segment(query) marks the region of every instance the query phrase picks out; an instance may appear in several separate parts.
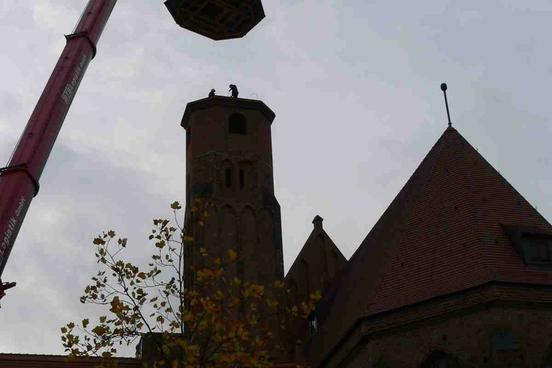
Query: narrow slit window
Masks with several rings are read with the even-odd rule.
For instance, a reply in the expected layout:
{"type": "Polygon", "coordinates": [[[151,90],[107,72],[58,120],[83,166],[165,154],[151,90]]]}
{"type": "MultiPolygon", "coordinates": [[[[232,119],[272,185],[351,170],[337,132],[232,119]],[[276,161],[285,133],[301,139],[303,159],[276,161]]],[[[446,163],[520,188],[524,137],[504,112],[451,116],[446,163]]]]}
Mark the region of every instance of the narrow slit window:
{"type": "Polygon", "coordinates": [[[231,169],[230,168],[226,168],[225,171],[225,185],[227,188],[231,187],[232,177],[231,169]]]}
{"type": "Polygon", "coordinates": [[[245,170],[241,169],[239,171],[239,179],[240,189],[243,189],[245,185],[245,178],[244,171],[245,170]]]}

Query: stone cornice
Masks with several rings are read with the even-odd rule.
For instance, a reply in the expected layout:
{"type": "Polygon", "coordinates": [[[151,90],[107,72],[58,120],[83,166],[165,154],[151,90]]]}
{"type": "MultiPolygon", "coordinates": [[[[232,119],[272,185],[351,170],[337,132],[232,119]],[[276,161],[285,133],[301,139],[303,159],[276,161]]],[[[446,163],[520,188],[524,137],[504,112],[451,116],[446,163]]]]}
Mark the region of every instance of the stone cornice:
{"type": "Polygon", "coordinates": [[[197,111],[219,106],[240,109],[255,110],[262,113],[271,124],[275,118],[275,114],[263,101],[249,99],[237,98],[222,96],[214,96],[205,98],[188,103],[184,112],[181,125],[185,130],[187,128],[188,122],[192,114],[197,111]]]}

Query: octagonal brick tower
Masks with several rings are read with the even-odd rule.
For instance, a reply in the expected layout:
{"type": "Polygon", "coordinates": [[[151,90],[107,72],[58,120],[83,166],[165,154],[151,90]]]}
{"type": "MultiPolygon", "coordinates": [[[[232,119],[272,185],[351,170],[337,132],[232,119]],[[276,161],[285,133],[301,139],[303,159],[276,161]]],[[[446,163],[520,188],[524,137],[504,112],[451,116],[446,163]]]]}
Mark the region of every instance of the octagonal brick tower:
{"type": "Polygon", "coordinates": [[[193,236],[195,244],[186,255],[186,285],[193,288],[193,266],[198,266],[202,260],[196,253],[201,246],[206,249],[210,260],[224,256],[230,248],[238,252],[238,262],[228,272],[245,282],[252,282],[268,286],[283,278],[283,267],[280,208],[274,194],[271,140],[271,125],[275,115],[262,101],[247,99],[215,96],[188,103],[181,124],[186,131],[186,202],[185,225],[188,232],[193,236]],[[197,200],[214,203],[209,209],[203,227],[193,220],[192,205],[197,200]]]}

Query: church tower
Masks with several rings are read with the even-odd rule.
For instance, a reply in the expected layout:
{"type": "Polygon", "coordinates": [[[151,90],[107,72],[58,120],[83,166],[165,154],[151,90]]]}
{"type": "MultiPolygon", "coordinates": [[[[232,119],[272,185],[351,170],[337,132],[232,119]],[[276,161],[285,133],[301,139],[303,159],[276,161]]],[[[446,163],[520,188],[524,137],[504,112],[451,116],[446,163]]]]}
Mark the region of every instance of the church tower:
{"type": "Polygon", "coordinates": [[[194,238],[195,247],[189,247],[185,258],[186,280],[187,287],[193,287],[193,266],[199,266],[200,258],[196,253],[200,247],[205,248],[208,254],[208,260],[225,256],[230,248],[238,252],[238,262],[227,272],[243,281],[271,286],[276,280],[283,280],[283,265],[280,210],[279,204],[274,195],[271,137],[271,125],[275,117],[274,112],[261,101],[256,100],[219,96],[213,96],[188,103],[181,124],[186,131],[186,198],[185,225],[188,233],[194,238]],[[194,221],[192,208],[198,200],[204,203],[208,202],[212,204],[207,210],[208,214],[202,224],[194,221]]]}

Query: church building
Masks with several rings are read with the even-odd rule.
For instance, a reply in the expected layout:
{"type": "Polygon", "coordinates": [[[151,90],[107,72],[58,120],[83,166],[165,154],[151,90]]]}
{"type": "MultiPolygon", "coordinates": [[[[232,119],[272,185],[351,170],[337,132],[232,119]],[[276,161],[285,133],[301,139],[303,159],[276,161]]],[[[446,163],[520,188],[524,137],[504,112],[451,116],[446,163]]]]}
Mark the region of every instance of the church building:
{"type": "MultiPolygon", "coordinates": [[[[293,349],[290,358],[309,362],[314,367],[545,367],[552,364],[552,226],[450,125],[429,152],[348,262],[324,230],[322,217],[315,216],[313,230],[284,279],[293,297],[299,300],[318,290],[324,296],[309,319],[286,338],[293,349]]],[[[268,284],[283,277],[280,208],[274,195],[271,141],[271,125],[275,115],[262,101],[215,96],[188,103],[182,122],[187,134],[187,204],[199,195],[213,200],[218,214],[197,234],[210,253],[231,244],[239,244],[240,263],[235,273],[246,281],[268,284]]]]}
{"type": "MultiPolygon", "coordinates": [[[[394,368],[467,367],[552,367],[552,225],[481,156],[455,128],[449,126],[442,134],[348,261],[324,229],[322,216],[313,218],[313,229],[288,272],[284,277],[280,207],[274,193],[271,129],[276,114],[262,101],[222,96],[212,96],[188,103],[181,124],[186,131],[186,225],[193,235],[214,258],[237,246],[239,261],[232,273],[243,280],[263,284],[284,280],[293,300],[300,300],[319,290],[323,296],[308,321],[298,324],[283,340],[291,347],[287,361],[306,362],[312,367],[394,368]],[[191,206],[198,198],[213,203],[213,213],[202,227],[195,227],[191,206]]],[[[92,360],[65,362],[64,357],[0,354],[0,367],[91,367],[92,360]]],[[[140,359],[123,358],[120,366],[139,367],[140,359]]],[[[189,267],[199,260],[192,250],[186,257],[189,267]]],[[[193,286],[194,274],[189,271],[185,283],[193,286]]]]}

